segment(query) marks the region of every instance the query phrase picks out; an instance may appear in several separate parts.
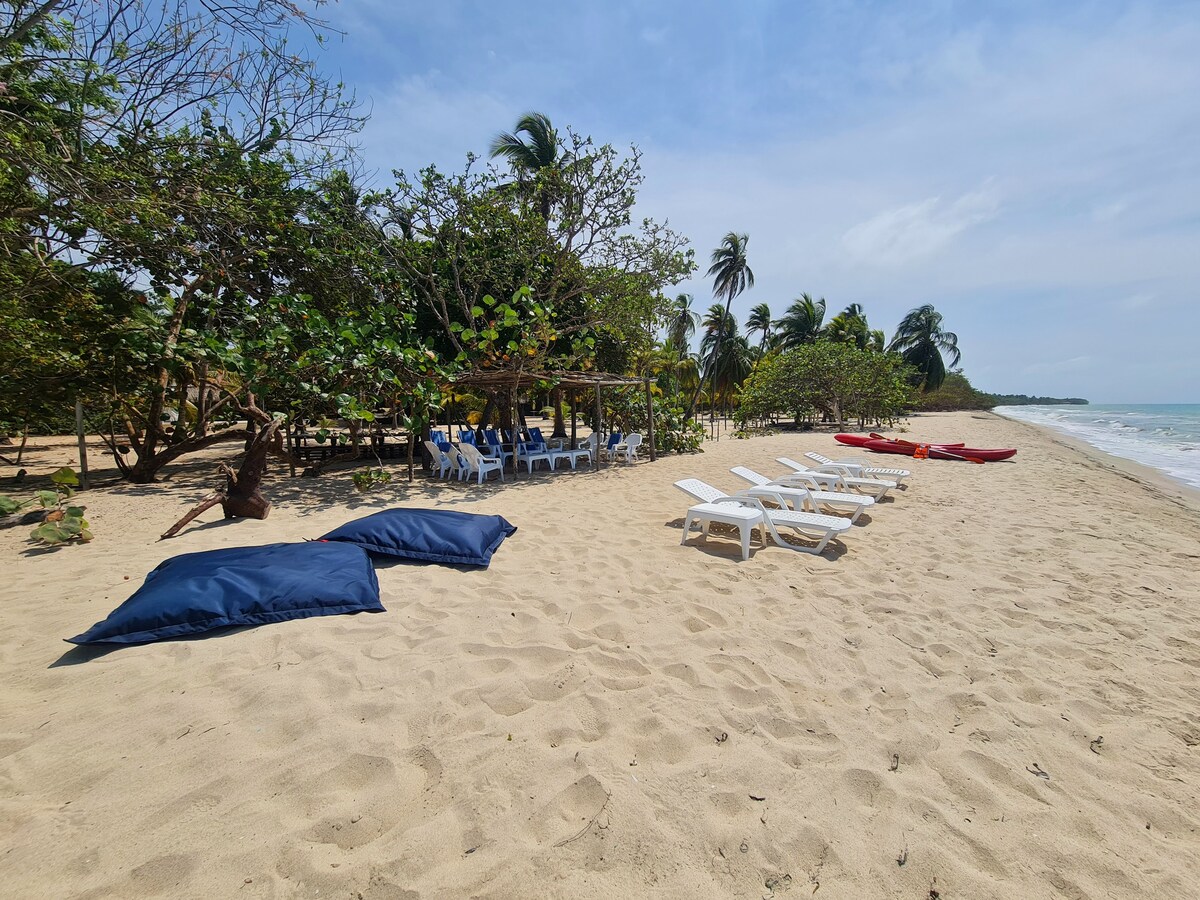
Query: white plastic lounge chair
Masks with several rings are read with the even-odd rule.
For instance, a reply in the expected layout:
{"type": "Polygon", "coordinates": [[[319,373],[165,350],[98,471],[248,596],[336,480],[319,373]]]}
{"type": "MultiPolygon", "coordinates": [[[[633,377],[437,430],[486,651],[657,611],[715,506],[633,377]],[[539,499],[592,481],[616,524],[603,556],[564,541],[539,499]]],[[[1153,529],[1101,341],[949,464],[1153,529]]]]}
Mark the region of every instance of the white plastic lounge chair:
{"type": "Polygon", "coordinates": [[[840,470],[855,477],[876,477],[894,481],[898,484],[911,475],[911,471],[897,468],[875,466],[865,459],[845,459],[833,460],[814,452],[806,452],[805,456],[821,465],[836,470],[840,470]]]}
{"type": "Polygon", "coordinates": [[[686,543],[693,524],[700,524],[703,538],[707,539],[709,525],[714,521],[738,525],[740,531],[743,560],[749,557],[750,533],[756,525],[762,530],[762,542],[766,546],[766,533],[770,534],[777,544],[788,549],[816,554],[821,553],[831,538],[843,534],[852,527],[845,518],[788,510],[782,497],[769,498],[780,504],[780,509],[766,508],[759,497],[748,496],[745,492],[731,496],[698,479],[682,479],[673,485],[701,503],[688,509],[681,545],[686,543]],[[806,538],[818,541],[815,547],[802,547],[783,540],[777,530],[778,526],[792,528],[806,538]]]}
{"type": "Polygon", "coordinates": [[[811,468],[790,458],[780,457],[775,460],[790,468],[796,476],[807,476],[819,478],[835,477],[839,479],[838,489],[844,491],[854,489],[871,496],[878,500],[885,496],[887,492],[897,486],[897,482],[893,480],[857,477],[832,467],[811,468]]]}
{"type": "Polygon", "coordinates": [[[643,441],[642,435],[638,433],[632,433],[627,436],[625,440],[613,447],[611,454],[614,459],[624,458],[627,464],[632,464],[643,441]]]}
{"type": "Polygon", "coordinates": [[[437,446],[432,440],[426,440],[423,443],[432,460],[432,464],[438,467],[438,478],[446,478],[450,470],[455,467],[449,457],[442,451],[437,446]]]}
{"type": "Polygon", "coordinates": [[[732,467],[731,472],[756,486],[744,492],[752,496],[762,496],[759,491],[767,492],[768,499],[774,499],[774,495],[790,500],[793,507],[798,511],[806,507],[812,512],[818,512],[821,506],[836,512],[849,514],[851,523],[856,521],[863,511],[875,503],[873,498],[853,494],[813,490],[796,484],[790,485],[781,485],[764,476],[745,467],[732,467]]]}
{"type": "Polygon", "coordinates": [[[500,458],[484,456],[475,445],[465,442],[459,445],[459,452],[468,466],[467,476],[476,475],[478,484],[482,484],[488,472],[494,471],[498,473],[502,482],[504,480],[503,467],[503,462],[500,458]]]}

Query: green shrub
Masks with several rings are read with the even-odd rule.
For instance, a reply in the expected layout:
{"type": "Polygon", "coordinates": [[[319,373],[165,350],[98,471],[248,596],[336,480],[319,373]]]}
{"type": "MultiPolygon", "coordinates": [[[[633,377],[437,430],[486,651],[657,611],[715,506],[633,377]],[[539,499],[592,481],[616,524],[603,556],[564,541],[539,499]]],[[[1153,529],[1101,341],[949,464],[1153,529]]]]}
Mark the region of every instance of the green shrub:
{"type": "Polygon", "coordinates": [[[0,496],[0,515],[14,515],[36,504],[40,504],[41,508],[51,510],[41,524],[31,532],[30,537],[35,541],[54,547],[73,542],[85,543],[91,541],[93,537],[81,506],[65,505],[67,500],[74,496],[74,488],[79,484],[77,474],[68,467],[63,467],[50,476],[55,489],[37,491],[34,496],[21,501],[5,496],[0,496]]]}

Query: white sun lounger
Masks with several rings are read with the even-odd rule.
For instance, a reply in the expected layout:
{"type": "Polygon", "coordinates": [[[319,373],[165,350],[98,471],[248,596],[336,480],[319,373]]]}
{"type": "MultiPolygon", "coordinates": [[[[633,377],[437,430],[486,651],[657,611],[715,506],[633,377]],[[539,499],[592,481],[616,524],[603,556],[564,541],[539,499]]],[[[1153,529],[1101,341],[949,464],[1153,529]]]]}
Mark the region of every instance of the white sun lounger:
{"type": "Polygon", "coordinates": [[[694,523],[701,525],[702,537],[707,539],[710,524],[714,521],[737,525],[740,533],[743,559],[748,559],[751,532],[755,526],[761,528],[762,545],[766,546],[766,534],[770,533],[777,544],[788,549],[816,554],[821,553],[831,538],[842,534],[851,528],[850,522],[843,518],[788,510],[782,496],[768,497],[780,505],[780,509],[766,508],[759,497],[745,494],[729,495],[698,479],[684,479],[673,485],[700,502],[688,510],[681,544],[685,544],[694,523]],[[806,538],[818,541],[815,547],[801,547],[784,541],[777,531],[778,526],[792,528],[806,538]]]}
{"type": "MultiPolygon", "coordinates": [[[[837,471],[836,467],[828,466],[819,469],[811,468],[788,457],[779,457],[776,461],[792,469],[795,477],[826,478],[835,477],[839,480],[835,488],[845,491],[854,489],[880,500],[889,491],[897,486],[897,482],[893,480],[857,477],[844,471],[837,471]]],[[[783,481],[783,477],[774,480],[783,481]]]]}
{"type": "Polygon", "coordinates": [[[875,503],[874,498],[853,494],[815,490],[796,484],[785,485],[774,482],[769,478],[742,466],[732,467],[731,472],[756,486],[744,492],[752,496],[760,496],[759,491],[767,492],[769,500],[774,498],[773,494],[791,501],[791,505],[798,511],[805,507],[815,513],[822,507],[841,513],[849,514],[851,523],[855,522],[864,510],[875,503]]]}
{"type": "Polygon", "coordinates": [[[847,459],[833,460],[814,452],[805,452],[806,457],[824,466],[843,471],[855,477],[879,477],[896,481],[898,484],[911,475],[911,471],[897,468],[875,466],[863,459],[847,459]]]}

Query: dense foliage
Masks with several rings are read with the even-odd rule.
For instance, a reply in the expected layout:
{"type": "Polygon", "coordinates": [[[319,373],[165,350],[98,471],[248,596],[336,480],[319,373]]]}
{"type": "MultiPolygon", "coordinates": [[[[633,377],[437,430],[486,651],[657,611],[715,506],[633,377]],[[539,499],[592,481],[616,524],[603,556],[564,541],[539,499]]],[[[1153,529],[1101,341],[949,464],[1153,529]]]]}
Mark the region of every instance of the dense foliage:
{"type": "Polygon", "coordinates": [[[498,154],[511,168],[444,176],[431,168],[383,193],[364,197],[345,170],[345,138],[362,123],[342,89],[284,46],[289,27],[320,28],[300,7],[284,0],[187,0],[160,8],[146,0],[100,4],[13,2],[0,20],[0,360],[0,432],[60,426],[77,398],[87,405],[89,425],[103,434],[123,476],[150,482],[173,459],[223,441],[244,440],[278,418],[293,423],[339,418],[349,423],[353,443],[383,413],[419,433],[442,405],[447,380],[464,371],[610,366],[623,371],[667,317],[663,288],[686,277],[694,268],[684,237],[648,219],[635,224],[631,214],[642,179],[637,149],[626,155],[565,129],[561,137],[544,116],[528,115],[498,154]]]}
{"type": "Polygon", "coordinates": [[[915,402],[915,408],[924,411],[989,410],[996,405],[991,395],[979,391],[972,386],[966,376],[956,371],[951,371],[946,376],[940,387],[919,395],[915,402]]]}
{"type": "Polygon", "coordinates": [[[913,397],[909,371],[898,356],[859,348],[849,343],[819,342],[764,359],[743,385],[736,417],[741,424],[764,423],[784,414],[798,421],[815,417],[827,418],[840,426],[855,418],[860,424],[890,421],[909,407],[913,397]]]}

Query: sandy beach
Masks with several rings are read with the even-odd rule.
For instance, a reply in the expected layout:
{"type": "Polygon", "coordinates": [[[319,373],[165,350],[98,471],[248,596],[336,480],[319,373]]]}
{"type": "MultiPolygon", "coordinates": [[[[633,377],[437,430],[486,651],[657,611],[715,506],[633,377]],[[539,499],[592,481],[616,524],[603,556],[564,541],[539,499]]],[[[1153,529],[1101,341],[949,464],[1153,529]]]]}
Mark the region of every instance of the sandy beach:
{"type": "Polygon", "coordinates": [[[745,563],[729,535],[679,545],[687,499],[671,482],[692,475],[733,492],[733,464],[782,475],[774,456],[841,452],[829,434],[788,434],[707,444],[706,453],[605,470],[478,486],[417,480],[358,495],[346,474],[288,481],[278,469],[265,487],[276,506],[267,521],[223,522],[214,509],[170,542],[155,539],[213,485],[213,455],[180,470],[161,486],[114,485],[85,495],[95,543],[31,554],[24,527],[0,531],[0,554],[10,570],[0,594],[0,881],[7,896],[26,898],[811,897],[834,898],[1192,898],[1200,888],[1200,502],[1182,487],[1038,429],[989,414],[951,413],[909,419],[909,435],[1021,450],[1013,462],[983,465],[877,457],[914,470],[908,488],[883,501],[819,558],[759,544],[745,563]],[[417,564],[379,568],[385,614],[319,618],[95,654],[63,644],[123,602],[157,563],[181,552],[312,538],[354,517],[393,505],[442,507],[503,515],[519,528],[484,572],[417,564]]]}

